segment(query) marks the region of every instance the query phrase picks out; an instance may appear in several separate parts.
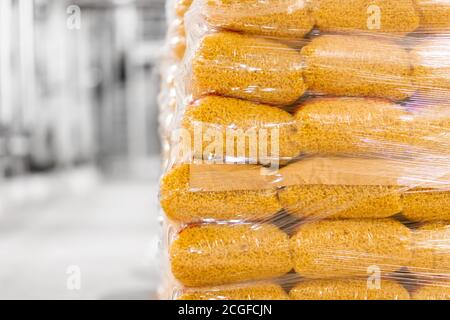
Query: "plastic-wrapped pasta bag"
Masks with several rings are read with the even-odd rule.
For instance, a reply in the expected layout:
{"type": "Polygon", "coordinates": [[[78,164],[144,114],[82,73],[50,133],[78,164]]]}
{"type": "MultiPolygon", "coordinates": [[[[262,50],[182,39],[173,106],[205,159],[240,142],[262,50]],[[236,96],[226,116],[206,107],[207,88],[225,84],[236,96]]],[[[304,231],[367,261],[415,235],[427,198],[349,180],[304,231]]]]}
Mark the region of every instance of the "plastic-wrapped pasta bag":
{"type": "Polygon", "coordinates": [[[194,0],[184,20],[186,50],[170,76],[173,86],[165,101],[174,108],[165,125],[165,132],[170,135],[168,163],[161,181],[159,198],[166,225],[165,252],[167,261],[165,298],[188,300],[368,300],[450,299],[450,90],[448,1],[404,0],[299,0],[194,0]]]}
{"type": "Polygon", "coordinates": [[[187,287],[193,287],[219,285],[237,282],[268,279],[284,275],[292,269],[292,265],[288,235],[275,226],[268,223],[260,224],[247,224],[243,223],[229,224],[209,224],[188,227],[181,231],[170,247],[171,266],[174,277],[187,287]]]}
{"type": "Polygon", "coordinates": [[[411,231],[404,225],[397,221],[391,220],[342,220],[320,221],[300,226],[298,231],[291,239],[291,252],[295,271],[304,278],[326,278],[366,276],[369,266],[377,266],[382,274],[389,274],[409,265],[411,258],[411,231]]]}
{"type": "Polygon", "coordinates": [[[231,220],[238,220],[245,221],[266,219],[274,215],[282,209],[277,197],[277,192],[270,179],[260,174],[261,167],[255,166],[241,166],[241,170],[233,166],[224,166],[214,167],[185,164],[175,167],[162,178],[160,195],[161,205],[167,215],[171,220],[184,223],[189,223],[216,220],[222,221],[231,220]],[[244,181],[252,183],[252,188],[247,188],[241,185],[244,181]],[[218,176],[225,178],[228,183],[216,180],[218,176]],[[218,183],[224,184],[222,188],[216,187],[218,183]],[[209,182],[207,175],[212,176],[209,182]],[[196,177],[194,182],[192,177],[196,177]]]}
{"type": "Polygon", "coordinates": [[[311,154],[355,154],[359,156],[381,154],[387,157],[394,157],[404,154],[420,157],[426,154],[447,154],[450,129],[449,122],[450,118],[448,114],[442,113],[437,116],[430,117],[431,111],[427,111],[430,107],[424,106],[420,112],[415,112],[406,106],[385,99],[363,98],[342,98],[325,97],[307,99],[295,109],[294,117],[298,130],[298,136],[299,152],[311,154]]]}
{"type": "Polygon", "coordinates": [[[187,58],[194,54],[191,61],[184,61],[190,65],[186,78],[186,87],[194,99],[207,94],[213,94],[247,100],[274,105],[286,105],[294,102],[304,94],[306,87],[303,78],[303,62],[300,53],[286,44],[271,39],[229,32],[208,33],[201,38],[195,53],[189,52],[187,58]]]}
{"type": "Polygon", "coordinates": [[[188,106],[183,117],[182,128],[192,137],[201,132],[203,137],[201,146],[195,145],[195,138],[190,142],[194,158],[217,159],[226,159],[231,158],[231,162],[239,162],[239,158],[247,160],[243,162],[268,163],[272,157],[276,157],[285,162],[296,157],[299,153],[297,134],[297,125],[292,115],[281,109],[249,101],[215,96],[206,96],[188,106]],[[217,148],[211,148],[211,140],[217,142],[217,148]],[[263,142],[267,145],[265,149],[267,156],[262,152],[263,142]],[[245,134],[246,140],[240,143],[239,139],[245,134]],[[262,148],[255,148],[260,141],[262,148]],[[207,139],[209,135],[211,139],[207,139]]]}
{"type": "Polygon", "coordinates": [[[411,60],[407,51],[388,37],[383,37],[356,35],[323,35],[314,39],[300,50],[305,62],[304,78],[308,89],[314,93],[341,96],[381,97],[396,100],[403,100],[412,96],[415,92],[412,81],[411,60]]]}

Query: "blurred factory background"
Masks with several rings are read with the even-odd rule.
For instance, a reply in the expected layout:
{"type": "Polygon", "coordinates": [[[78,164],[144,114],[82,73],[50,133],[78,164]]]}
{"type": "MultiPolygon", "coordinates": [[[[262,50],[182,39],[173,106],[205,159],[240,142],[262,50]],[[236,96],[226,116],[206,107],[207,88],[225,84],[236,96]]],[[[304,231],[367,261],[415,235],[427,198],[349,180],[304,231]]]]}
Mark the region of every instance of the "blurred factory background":
{"type": "Polygon", "coordinates": [[[74,299],[131,298],[152,298],[158,281],[157,242],[159,231],[156,194],[160,167],[157,128],[158,60],[163,50],[165,0],[0,0],[0,298],[74,299]]]}

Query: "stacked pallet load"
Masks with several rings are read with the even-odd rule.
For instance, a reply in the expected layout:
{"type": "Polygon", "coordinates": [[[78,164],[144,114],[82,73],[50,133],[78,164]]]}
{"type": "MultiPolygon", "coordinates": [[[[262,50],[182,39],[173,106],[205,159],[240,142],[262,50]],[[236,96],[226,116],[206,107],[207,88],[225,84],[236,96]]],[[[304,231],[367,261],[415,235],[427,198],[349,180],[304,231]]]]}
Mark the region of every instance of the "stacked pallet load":
{"type": "MultiPolygon", "coordinates": [[[[186,41],[184,31],[184,18],[193,0],[168,0],[166,3],[166,22],[167,30],[164,48],[159,69],[160,81],[160,92],[158,97],[159,115],[158,123],[159,125],[159,134],[161,146],[161,158],[162,169],[167,168],[170,159],[172,138],[171,131],[173,129],[177,107],[177,90],[175,81],[176,75],[180,68],[186,45],[186,41]]],[[[166,299],[171,296],[174,286],[171,281],[170,277],[162,277],[163,280],[158,289],[158,294],[160,298],[166,299]]],[[[159,220],[162,226],[162,233],[168,233],[170,229],[170,224],[166,218],[165,212],[159,212],[159,220]]],[[[167,259],[165,252],[159,257],[163,260],[161,264],[162,268],[171,268],[167,263],[167,259]]],[[[166,245],[166,241],[160,241],[166,245]]]]}
{"type": "Polygon", "coordinates": [[[176,74],[176,111],[173,122],[169,161],[161,181],[160,201],[166,220],[167,276],[165,298],[186,299],[375,300],[450,299],[450,2],[423,0],[268,0],[194,0],[185,21],[187,43],[186,52],[176,74]]]}

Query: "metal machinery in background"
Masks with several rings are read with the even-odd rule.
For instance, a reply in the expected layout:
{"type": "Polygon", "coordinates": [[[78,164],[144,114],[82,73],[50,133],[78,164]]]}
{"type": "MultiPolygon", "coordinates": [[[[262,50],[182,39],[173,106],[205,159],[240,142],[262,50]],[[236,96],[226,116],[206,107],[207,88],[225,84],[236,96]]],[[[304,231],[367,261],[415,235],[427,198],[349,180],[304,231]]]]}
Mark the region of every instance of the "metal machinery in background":
{"type": "Polygon", "coordinates": [[[130,169],[145,168],[146,159],[158,153],[156,96],[158,82],[155,68],[162,46],[164,34],[164,0],[123,1],[77,0],[68,1],[54,0],[0,0],[0,181],[34,172],[47,172],[57,169],[69,169],[83,164],[97,165],[106,172],[115,173],[130,169]],[[80,11],[80,28],[71,28],[68,24],[75,5],[80,11]]]}

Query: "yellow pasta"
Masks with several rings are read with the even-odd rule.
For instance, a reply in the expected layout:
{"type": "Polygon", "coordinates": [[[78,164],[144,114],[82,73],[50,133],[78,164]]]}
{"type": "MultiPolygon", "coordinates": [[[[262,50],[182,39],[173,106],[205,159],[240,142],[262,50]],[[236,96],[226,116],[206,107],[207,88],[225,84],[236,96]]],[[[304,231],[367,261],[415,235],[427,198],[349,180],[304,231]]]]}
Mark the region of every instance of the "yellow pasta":
{"type": "Polygon", "coordinates": [[[380,97],[395,100],[402,100],[411,96],[415,91],[412,84],[411,60],[408,52],[392,41],[378,38],[362,36],[324,35],[313,40],[300,51],[305,59],[306,66],[305,73],[305,81],[309,89],[315,93],[320,93],[341,96],[355,96],[380,97]]]}
{"type": "Polygon", "coordinates": [[[302,282],[293,288],[290,292],[291,299],[296,300],[409,300],[409,293],[402,285],[396,282],[388,280],[382,280],[379,284],[372,284],[367,280],[338,279],[334,280],[309,280],[302,282]]]}
{"type": "Polygon", "coordinates": [[[300,54],[295,50],[283,44],[272,40],[228,32],[221,32],[204,36],[192,62],[192,75],[187,87],[192,87],[192,92],[194,99],[207,94],[212,94],[245,99],[268,104],[279,105],[291,104],[303,95],[306,89],[303,79],[303,63],[300,54]]]}
{"type": "Polygon", "coordinates": [[[210,286],[250,280],[259,280],[272,278],[283,275],[291,270],[292,266],[288,236],[274,226],[265,224],[253,225],[249,224],[221,225],[212,224],[195,227],[190,227],[182,231],[170,247],[170,253],[172,272],[181,283],[187,286],[210,286]]]}
{"type": "Polygon", "coordinates": [[[297,233],[291,238],[291,245],[295,270],[300,276],[308,278],[338,278],[356,276],[366,276],[375,270],[380,272],[383,276],[407,266],[411,259],[410,244],[410,232],[408,228],[397,221],[379,219],[381,220],[338,220],[322,221],[301,225],[297,233]]]}

